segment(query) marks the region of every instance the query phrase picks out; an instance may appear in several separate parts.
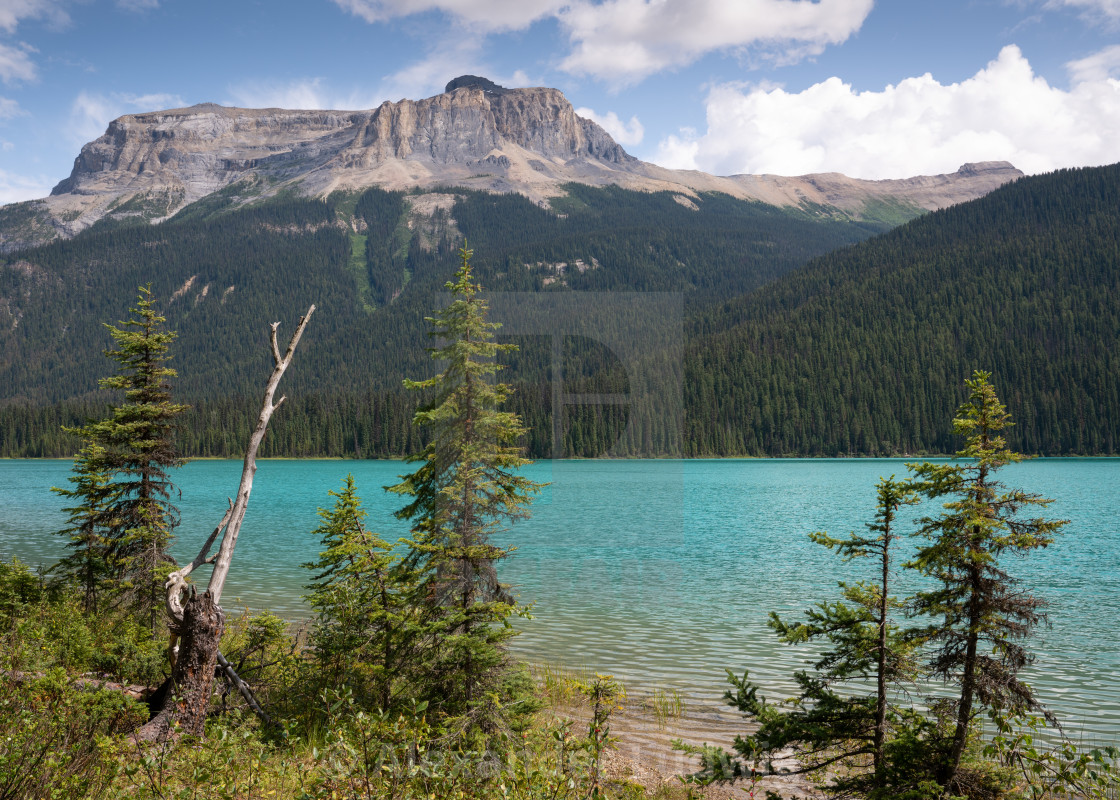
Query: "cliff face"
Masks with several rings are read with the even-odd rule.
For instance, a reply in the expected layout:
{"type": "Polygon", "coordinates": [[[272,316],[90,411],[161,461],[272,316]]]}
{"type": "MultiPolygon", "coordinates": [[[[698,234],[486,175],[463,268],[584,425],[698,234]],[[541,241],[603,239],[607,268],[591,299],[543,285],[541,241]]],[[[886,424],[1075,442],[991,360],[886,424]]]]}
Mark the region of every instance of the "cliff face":
{"type": "Polygon", "coordinates": [[[463,76],[452,81],[444,93],[422,100],[404,100],[365,111],[330,111],[228,108],[207,103],[189,108],[125,116],[113,121],[104,135],[83,147],[70,176],[55,187],[49,198],[0,210],[0,249],[11,250],[57,236],[71,236],[104,217],[163,219],[189,204],[222,190],[242,201],[291,189],[311,196],[378,185],[390,189],[454,185],[489,191],[521,193],[541,203],[562,192],[562,184],[618,185],[635,190],[669,190],[688,195],[698,191],[718,191],[780,205],[833,206],[842,214],[858,216],[867,204],[885,199],[913,210],[931,209],[977,197],[1022,174],[1006,163],[967,166],[954,175],[896,181],[859,181],[836,175],[785,178],[774,176],[735,176],[722,178],[697,172],[667,170],[632,158],[598,124],[578,116],[560,91],[548,88],[504,89],[483,78],[463,76]]]}

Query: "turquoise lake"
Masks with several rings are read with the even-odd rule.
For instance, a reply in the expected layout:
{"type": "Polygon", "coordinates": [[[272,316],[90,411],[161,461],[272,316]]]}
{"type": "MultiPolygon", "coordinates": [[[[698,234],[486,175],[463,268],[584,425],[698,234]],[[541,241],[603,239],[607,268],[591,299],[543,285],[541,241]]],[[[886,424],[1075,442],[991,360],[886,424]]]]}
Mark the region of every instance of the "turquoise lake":
{"type": "MultiPolygon", "coordinates": [[[[871,577],[863,563],[844,563],[806,537],[817,529],[844,536],[872,519],[878,477],[906,474],[903,460],[790,460],[639,461],[541,461],[526,470],[532,479],[551,482],[532,507],[533,516],[505,533],[502,543],[518,547],[501,574],[534,609],[513,647],[523,657],[609,672],[642,686],[675,687],[694,701],[716,704],[725,687],[725,669],[747,669],[776,698],[792,686],[789,676],[810,654],[777,644],[765,621],[772,610],[792,619],[817,600],[836,598],[836,581],[871,577]]],[[[1006,563],[1009,571],[1049,601],[1050,628],[1040,630],[1031,645],[1038,658],[1027,677],[1076,737],[1097,743],[1120,740],[1120,481],[1120,459],[1041,459],[1003,469],[1004,482],[1056,499],[1045,515],[1071,522],[1048,549],[1006,563]]],[[[225,593],[226,607],[268,608],[292,620],[308,616],[300,596],[310,573],[300,567],[318,553],[316,509],[334,502],[328,495],[352,472],[369,515],[367,524],[392,539],[407,531],[391,514],[402,502],[383,491],[408,465],[389,461],[276,461],[260,461],[254,491],[225,593]]],[[[0,461],[0,555],[46,566],[63,554],[63,503],[48,489],[67,483],[70,461],[0,461]]],[[[174,554],[190,559],[218,520],[240,477],[240,461],[199,461],[177,472],[182,519],[174,554]]]]}

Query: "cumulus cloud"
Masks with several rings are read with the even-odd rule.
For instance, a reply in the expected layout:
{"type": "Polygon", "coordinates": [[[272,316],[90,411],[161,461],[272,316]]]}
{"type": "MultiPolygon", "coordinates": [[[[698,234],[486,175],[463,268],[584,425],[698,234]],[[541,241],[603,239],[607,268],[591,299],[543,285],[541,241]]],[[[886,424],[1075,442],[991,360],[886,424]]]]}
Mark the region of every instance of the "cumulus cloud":
{"type": "Polygon", "coordinates": [[[474,37],[464,37],[453,33],[432,43],[425,57],[412,63],[385,77],[381,84],[380,93],[385,99],[396,100],[403,98],[422,98],[442,93],[449,79],[459,75],[472,74],[485,76],[502,86],[512,88],[534,85],[534,81],[521,69],[508,74],[494,68],[486,58],[488,50],[484,42],[474,37]]]}
{"type": "Polygon", "coordinates": [[[748,48],[770,60],[786,64],[821,52],[826,46],[843,42],[857,31],[873,7],[872,0],[651,0],[333,0],[338,6],[371,24],[423,12],[440,11],[480,32],[518,30],[544,18],[555,18],[568,33],[572,50],[561,63],[562,69],[603,79],[616,86],[631,84],[661,70],[685,65],[712,51],[738,51],[748,48]]]}
{"type": "Polygon", "coordinates": [[[0,80],[9,85],[19,82],[33,81],[37,75],[36,67],[32,61],[29,54],[35,52],[34,48],[24,44],[13,46],[0,43],[0,80]]]}
{"type": "MultiPolygon", "coordinates": [[[[702,134],[686,131],[661,141],[655,161],[669,167],[699,169],[719,174],[764,173],[791,175],[836,171],[855,177],[878,179],[950,172],[969,161],[1008,160],[1029,174],[1067,166],[1099,165],[1120,160],[1120,82],[1101,72],[1103,66],[1070,67],[1082,78],[1068,90],[1057,89],[1038,76],[1016,46],[1008,46],[978,74],[960,83],[941,84],[928,74],[902,81],[879,92],[854,92],[851,86],[834,77],[794,94],[777,88],[722,85],[711,90],[706,100],[707,130],[702,134]]],[[[1099,63],[1110,63],[1107,52],[1099,63]]]]}
{"type": "Polygon", "coordinates": [[[779,57],[794,60],[820,52],[826,45],[842,43],[860,28],[873,6],[873,0],[736,0],[607,0],[601,3],[579,2],[568,7],[559,17],[569,30],[574,49],[561,65],[571,72],[594,75],[617,85],[632,83],[662,69],[688,64],[708,52],[761,46],[779,57]]]}
{"type": "Polygon", "coordinates": [[[640,144],[644,137],[644,127],[636,116],[632,116],[628,122],[622,121],[615,112],[611,111],[603,115],[596,113],[593,109],[582,107],[575,109],[577,115],[594,121],[608,132],[617,143],[626,146],[632,146],[640,144]]]}
{"type": "Polygon", "coordinates": [[[45,197],[54,184],[42,175],[33,176],[27,175],[21,175],[0,169],[0,205],[45,197]]]}
{"type": "Polygon", "coordinates": [[[402,98],[419,98],[441,93],[449,79],[459,75],[468,74],[488,75],[501,85],[500,76],[495,76],[486,66],[482,57],[483,41],[469,37],[452,36],[432,45],[424,58],[403,67],[396,72],[386,77],[382,83],[383,92],[387,98],[395,100],[402,98]]]}
{"type": "Polygon", "coordinates": [[[520,70],[506,76],[489,69],[463,47],[434,48],[431,56],[403,67],[385,78],[376,91],[363,88],[344,91],[331,87],[321,78],[302,78],[286,82],[264,81],[250,81],[229,87],[224,104],[249,108],[264,108],[362,110],[375,108],[387,100],[394,101],[404,98],[415,99],[441,93],[450,77],[463,74],[484,74],[506,87],[526,86],[531,83],[527,74],[520,70]]]}
{"type": "Polygon", "coordinates": [[[169,94],[158,94],[136,95],[121,93],[104,94],[89,92],[80,92],[71,107],[70,122],[68,134],[75,143],[82,144],[102,136],[110,122],[120,116],[130,113],[141,113],[172,108],[181,107],[185,104],[180,96],[169,94]]]}

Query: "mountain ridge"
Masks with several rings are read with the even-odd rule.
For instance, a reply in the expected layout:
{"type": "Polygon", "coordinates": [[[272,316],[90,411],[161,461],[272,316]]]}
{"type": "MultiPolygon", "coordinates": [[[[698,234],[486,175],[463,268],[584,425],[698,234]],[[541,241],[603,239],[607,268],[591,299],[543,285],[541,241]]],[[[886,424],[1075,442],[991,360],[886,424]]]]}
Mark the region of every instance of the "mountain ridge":
{"type": "Polygon", "coordinates": [[[205,103],[185,108],[126,115],[112,121],[104,135],[82,147],[70,176],[55,186],[49,197],[0,208],[0,250],[11,251],[73,236],[105,218],[157,222],[216,192],[232,193],[240,204],[290,191],[312,198],[377,186],[391,191],[453,186],[496,193],[518,193],[544,206],[570,183],[680,193],[683,201],[701,192],[722,192],[736,198],[808,210],[819,215],[863,219],[887,206],[896,207],[899,220],[974,198],[1024,174],[1006,162],[976,162],[950,174],[881,181],[860,180],[833,173],[791,177],[768,175],[713,176],[699,171],[671,170],[632,157],[596,122],[579,116],[560,90],[544,87],[507,89],[476,75],[452,79],[444,93],[420,100],[386,101],[375,109],[354,111],[326,110],[241,109],[205,103]]]}

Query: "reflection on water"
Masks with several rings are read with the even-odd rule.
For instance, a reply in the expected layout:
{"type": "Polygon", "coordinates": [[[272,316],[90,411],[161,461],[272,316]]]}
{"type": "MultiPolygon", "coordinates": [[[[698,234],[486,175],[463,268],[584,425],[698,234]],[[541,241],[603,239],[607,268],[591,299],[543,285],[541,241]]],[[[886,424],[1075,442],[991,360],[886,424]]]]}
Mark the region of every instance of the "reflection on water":
{"type": "MultiPolygon", "coordinates": [[[[530,478],[552,482],[533,505],[533,517],[504,534],[504,543],[519,548],[503,568],[503,579],[515,585],[523,601],[533,604],[533,619],[522,622],[514,647],[528,659],[591,667],[643,685],[674,686],[707,705],[723,694],[726,669],[747,670],[775,696],[791,690],[790,673],[805,662],[804,650],[779,645],[765,624],[770,610],[794,618],[815,601],[835,598],[836,581],[862,579],[859,563],[846,565],[806,537],[814,529],[842,536],[872,519],[878,477],[906,473],[903,461],[867,460],[624,461],[540,462],[529,469],[530,478]]],[[[1112,678],[1120,669],[1120,639],[1114,629],[1120,614],[1120,461],[1108,459],[1030,461],[1003,471],[1009,483],[1057,499],[1046,514],[1072,520],[1056,544],[1045,550],[1008,563],[1010,571],[1049,600],[1051,628],[1040,632],[1033,644],[1039,658],[1028,677],[1051,706],[1091,740],[1120,735],[1120,694],[1112,678]]],[[[391,516],[401,500],[380,490],[408,468],[399,461],[262,461],[227,587],[226,599],[298,619],[308,613],[300,598],[309,575],[300,565],[316,557],[316,507],[329,504],[347,472],[353,473],[373,526],[389,539],[404,535],[407,528],[391,516]]],[[[0,461],[0,554],[14,554],[32,563],[49,563],[62,554],[60,502],[48,489],[65,483],[70,465],[67,461],[0,461]]],[[[180,471],[182,519],[175,555],[190,558],[220,516],[239,476],[240,462],[201,460],[180,471]]]]}

